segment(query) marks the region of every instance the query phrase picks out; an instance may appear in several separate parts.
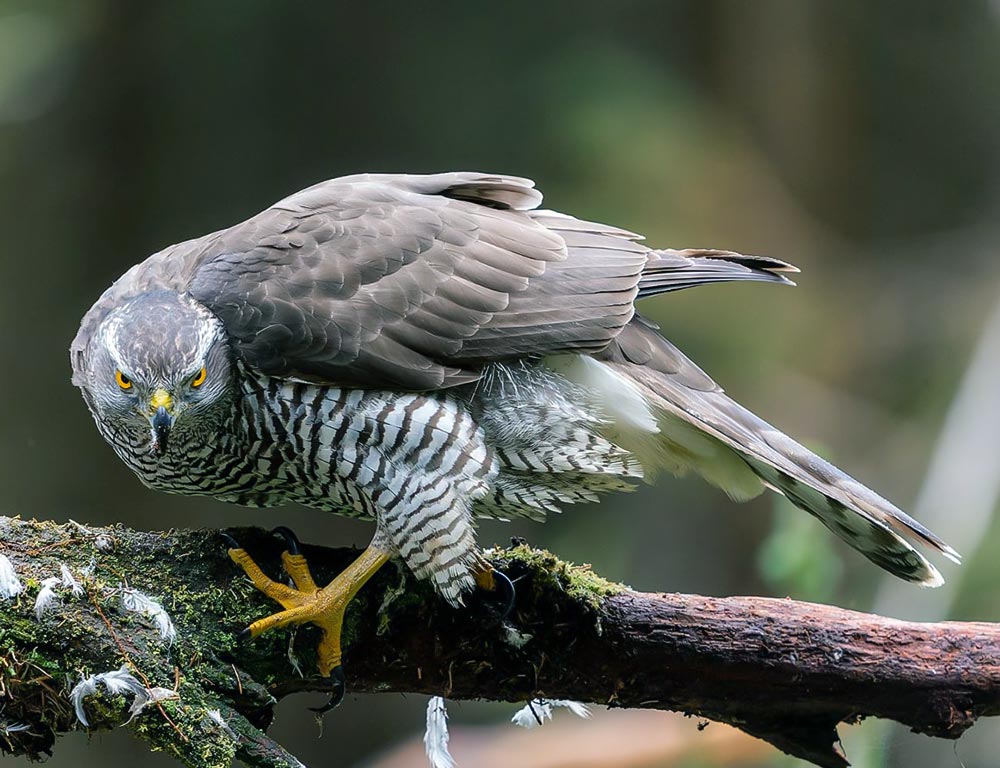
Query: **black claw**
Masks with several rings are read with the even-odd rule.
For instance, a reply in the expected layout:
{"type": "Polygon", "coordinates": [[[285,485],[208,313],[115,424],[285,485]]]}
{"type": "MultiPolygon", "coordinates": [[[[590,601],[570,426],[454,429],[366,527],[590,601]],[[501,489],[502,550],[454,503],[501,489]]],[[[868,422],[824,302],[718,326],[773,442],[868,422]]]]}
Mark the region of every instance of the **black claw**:
{"type": "Polygon", "coordinates": [[[237,640],[243,642],[251,637],[251,631],[249,627],[246,627],[237,634],[237,640]]]}
{"type": "Polygon", "coordinates": [[[308,708],[312,711],[322,715],[330,711],[340,705],[344,701],[346,690],[346,681],[342,666],[340,664],[331,671],[331,677],[333,684],[333,689],[329,701],[321,707],[313,708],[308,708]]]}
{"type": "Polygon", "coordinates": [[[290,554],[295,555],[301,554],[300,543],[296,535],[287,527],[281,526],[272,529],[272,534],[278,535],[285,541],[286,549],[290,554]]]}
{"type": "Polygon", "coordinates": [[[223,541],[229,549],[240,549],[241,547],[239,543],[233,536],[228,533],[224,531],[219,531],[218,534],[223,541]]]}
{"type": "Polygon", "coordinates": [[[513,583],[506,574],[501,571],[494,569],[492,573],[496,586],[496,591],[498,595],[505,598],[505,603],[501,615],[501,620],[507,619],[513,611],[516,599],[516,590],[513,583]]]}

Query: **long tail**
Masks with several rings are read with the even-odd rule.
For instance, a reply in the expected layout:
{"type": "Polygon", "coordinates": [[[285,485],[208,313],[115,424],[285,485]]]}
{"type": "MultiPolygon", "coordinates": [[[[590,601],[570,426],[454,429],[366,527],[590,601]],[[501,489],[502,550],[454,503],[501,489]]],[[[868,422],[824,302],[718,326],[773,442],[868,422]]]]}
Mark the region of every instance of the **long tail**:
{"type": "Polygon", "coordinates": [[[637,450],[644,465],[657,465],[679,474],[692,469],[736,498],[749,498],[767,487],[784,495],[820,520],[827,528],[879,566],[901,578],[930,587],[944,583],[940,573],[915,547],[931,549],[958,563],[960,555],[937,536],[894,505],[739,405],[650,325],[637,317],[595,362],[617,377],[618,402],[626,404],[629,396],[641,398],[651,410],[659,431],[652,443],[631,433],[634,445],[630,446],[628,433],[614,436],[624,447],[637,450]]]}

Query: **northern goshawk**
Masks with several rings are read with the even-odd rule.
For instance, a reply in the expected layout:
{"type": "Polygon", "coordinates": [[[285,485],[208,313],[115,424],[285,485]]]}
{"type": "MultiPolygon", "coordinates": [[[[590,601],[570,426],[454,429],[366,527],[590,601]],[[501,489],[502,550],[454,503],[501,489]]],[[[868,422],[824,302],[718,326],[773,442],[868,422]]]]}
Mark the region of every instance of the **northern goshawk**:
{"type": "Polygon", "coordinates": [[[319,672],[342,679],[340,637],[344,610],[354,593],[393,555],[455,605],[476,585],[495,588],[494,576],[475,544],[476,517],[543,517],[563,504],[592,500],[604,491],[623,490],[663,469],[679,475],[692,470],[740,501],[769,489],[782,493],[879,566],[906,580],[936,587],[943,579],[916,547],[927,547],[957,561],[956,551],[896,507],[742,407],[634,311],[635,300],[707,283],[748,280],[784,283],[795,268],[778,260],[715,250],[650,250],[631,232],[538,208],[542,197],[527,179],[477,173],[435,175],[357,175],[323,182],[282,200],[244,223],[167,248],[135,266],[110,287],[85,316],[71,348],[73,373],[103,437],[147,486],[172,493],[206,495],[253,507],[292,502],[376,521],[374,538],[362,556],[325,588],[317,588],[300,553],[286,551],[283,562],[296,587],[268,579],[238,545],[229,554],[284,611],[252,624],[250,633],[307,621],[322,627],[319,672]]]}

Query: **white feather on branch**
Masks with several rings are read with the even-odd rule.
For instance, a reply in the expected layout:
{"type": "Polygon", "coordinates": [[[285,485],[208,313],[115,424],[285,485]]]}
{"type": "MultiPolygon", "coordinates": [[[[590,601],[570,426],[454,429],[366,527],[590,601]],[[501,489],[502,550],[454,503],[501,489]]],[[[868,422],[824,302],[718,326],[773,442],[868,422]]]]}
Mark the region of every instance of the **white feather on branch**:
{"type": "Polygon", "coordinates": [[[0,598],[5,599],[10,599],[15,597],[23,591],[24,587],[17,575],[14,566],[7,556],[0,554],[0,598]]]}
{"type": "Polygon", "coordinates": [[[120,669],[91,676],[80,681],[69,694],[77,719],[86,727],[90,726],[83,705],[85,699],[97,693],[99,686],[103,686],[111,696],[132,694],[133,700],[129,709],[130,716],[128,722],[135,718],[145,707],[160,701],[179,698],[178,694],[173,690],[159,687],[147,688],[129,672],[127,666],[122,666],[120,669]]]}
{"type": "Polygon", "coordinates": [[[154,599],[135,589],[127,588],[122,590],[122,606],[128,611],[140,613],[150,617],[156,625],[161,637],[171,645],[176,638],[176,631],[171,619],[160,603],[154,599]]]}
{"type": "Polygon", "coordinates": [[[78,581],[73,575],[67,565],[60,563],[61,579],[61,585],[65,588],[70,590],[71,594],[75,597],[81,597],[84,593],[84,589],[78,581]]]}
{"type": "Polygon", "coordinates": [[[53,588],[61,582],[60,577],[50,577],[43,580],[35,601],[34,608],[36,617],[39,621],[43,618],[44,614],[53,608],[58,598],[53,588]]]}

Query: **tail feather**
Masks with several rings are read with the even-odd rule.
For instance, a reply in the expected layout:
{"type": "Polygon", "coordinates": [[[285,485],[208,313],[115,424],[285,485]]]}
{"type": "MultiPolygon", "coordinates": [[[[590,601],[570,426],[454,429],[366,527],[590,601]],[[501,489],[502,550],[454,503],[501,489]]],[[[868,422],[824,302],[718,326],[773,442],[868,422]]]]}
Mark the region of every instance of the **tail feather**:
{"type": "Polygon", "coordinates": [[[704,374],[647,325],[634,321],[625,329],[623,342],[637,342],[628,336],[644,335],[645,349],[662,339],[662,365],[655,355],[642,365],[632,363],[619,348],[602,352],[602,361],[640,390],[659,417],[661,465],[676,472],[691,469],[736,496],[749,497],[752,484],[731,466],[734,458],[763,484],[817,517],[832,532],[881,567],[903,579],[932,587],[944,582],[939,572],[915,547],[920,546],[935,550],[957,563],[961,560],[957,552],[933,533],[885,499],[790,438],[728,397],[720,388],[703,386],[704,374]],[[689,381],[700,382],[697,388],[690,386],[689,381]],[[685,361],[696,373],[686,370],[685,361]]]}
{"type": "Polygon", "coordinates": [[[639,280],[639,298],[706,284],[737,281],[751,281],[772,282],[794,285],[784,274],[798,272],[797,268],[785,262],[768,257],[745,255],[729,251],[710,249],[688,249],[680,250],[666,249],[652,252],[639,280]]]}
{"type": "Polygon", "coordinates": [[[654,377],[659,380],[643,382],[653,391],[652,401],[666,414],[664,432],[669,437],[674,430],[668,425],[675,419],[695,426],[735,452],[764,484],[815,516],[836,535],[881,567],[906,580],[937,587],[944,582],[940,573],[913,545],[920,544],[931,547],[957,563],[960,559],[954,550],[930,531],[886,500],[740,406],[722,393],[681,390],[663,385],[662,376],[634,370],[640,381],[654,377]]]}

